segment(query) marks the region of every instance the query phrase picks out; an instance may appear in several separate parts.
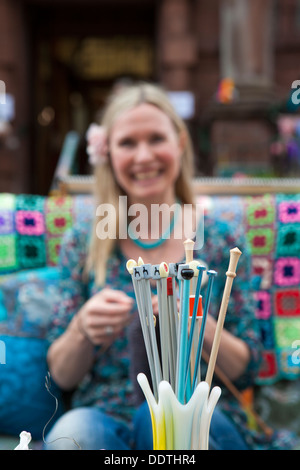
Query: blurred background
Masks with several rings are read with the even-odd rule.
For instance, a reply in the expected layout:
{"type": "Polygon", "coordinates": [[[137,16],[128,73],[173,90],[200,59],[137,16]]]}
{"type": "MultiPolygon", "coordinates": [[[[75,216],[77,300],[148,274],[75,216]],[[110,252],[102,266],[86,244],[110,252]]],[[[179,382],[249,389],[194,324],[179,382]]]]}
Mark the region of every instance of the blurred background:
{"type": "Polygon", "coordinates": [[[160,83],[168,90],[175,105],[188,124],[194,141],[197,176],[229,176],[244,174],[249,176],[278,177],[300,176],[300,0],[0,0],[0,192],[48,194],[67,133],[74,130],[80,138],[74,173],[85,174],[90,172],[85,151],[85,133],[90,123],[96,120],[111,89],[134,80],[150,80],[160,83]]]}

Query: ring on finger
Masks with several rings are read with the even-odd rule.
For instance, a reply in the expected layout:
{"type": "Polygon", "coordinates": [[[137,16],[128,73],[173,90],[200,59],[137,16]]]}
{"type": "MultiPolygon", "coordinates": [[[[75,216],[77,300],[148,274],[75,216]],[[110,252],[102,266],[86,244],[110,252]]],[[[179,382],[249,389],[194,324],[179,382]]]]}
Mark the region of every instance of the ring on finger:
{"type": "Polygon", "coordinates": [[[108,325],[107,327],[106,325],[105,331],[106,335],[110,336],[111,335],[112,335],[114,331],[112,326],[108,325]]]}

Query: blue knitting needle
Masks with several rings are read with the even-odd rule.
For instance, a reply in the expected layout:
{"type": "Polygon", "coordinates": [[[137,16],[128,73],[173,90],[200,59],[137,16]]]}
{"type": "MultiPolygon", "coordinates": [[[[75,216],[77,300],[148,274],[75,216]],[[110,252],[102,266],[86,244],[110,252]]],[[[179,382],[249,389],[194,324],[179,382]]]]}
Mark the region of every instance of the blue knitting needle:
{"type": "Polygon", "coordinates": [[[206,269],[206,267],[204,266],[197,266],[198,271],[199,271],[196,288],[195,295],[195,300],[192,315],[188,345],[186,362],[186,366],[185,387],[186,387],[187,378],[188,378],[189,363],[191,354],[191,351],[193,340],[194,331],[198,308],[199,302],[200,292],[203,273],[206,269]]]}
{"type": "Polygon", "coordinates": [[[182,278],[182,291],[181,314],[180,335],[179,354],[179,358],[177,366],[177,393],[179,402],[184,403],[185,381],[185,371],[186,359],[188,336],[188,327],[189,307],[189,303],[190,281],[193,277],[194,273],[193,269],[183,267],[179,273],[182,278]]]}
{"type": "Polygon", "coordinates": [[[196,357],[195,362],[194,376],[193,377],[192,391],[194,391],[196,384],[198,370],[202,353],[204,334],[207,317],[208,310],[210,302],[211,294],[213,283],[214,278],[217,274],[217,272],[213,270],[209,270],[208,269],[207,274],[209,276],[208,283],[207,292],[205,302],[201,327],[196,357]]]}

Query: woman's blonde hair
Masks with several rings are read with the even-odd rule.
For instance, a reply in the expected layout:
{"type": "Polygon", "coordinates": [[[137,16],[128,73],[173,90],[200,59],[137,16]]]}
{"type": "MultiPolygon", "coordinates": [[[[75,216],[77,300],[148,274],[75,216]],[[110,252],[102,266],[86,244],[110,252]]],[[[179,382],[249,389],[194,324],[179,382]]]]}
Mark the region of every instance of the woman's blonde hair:
{"type": "MultiPolygon", "coordinates": [[[[151,104],[155,106],[165,113],[170,119],[178,135],[185,134],[185,146],[182,157],[181,171],[175,184],[175,194],[180,201],[185,204],[194,204],[194,195],[192,185],[192,180],[194,164],[193,159],[193,151],[190,137],[184,121],[179,117],[163,89],[159,86],[147,83],[141,83],[129,86],[110,96],[103,114],[101,123],[105,128],[109,139],[110,132],[113,125],[121,114],[143,103],[151,104]]],[[[120,214],[119,213],[119,197],[126,195],[115,179],[112,167],[108,159],[107,163],[98,166],[95,170],[95,186],[94,190],[95,200],[97,205],[105,203],[111,204],[115,207],[116,219],[116,234],[119,233],[120,214]]],[[[97,237],[96,228],[99,219],[95,218],[93,230],[86,263],[86,273],[94,270],[97,284],[104,285],[107,262],[115,246],[116,239],[107,238],[103,241],[97,237]]]]}

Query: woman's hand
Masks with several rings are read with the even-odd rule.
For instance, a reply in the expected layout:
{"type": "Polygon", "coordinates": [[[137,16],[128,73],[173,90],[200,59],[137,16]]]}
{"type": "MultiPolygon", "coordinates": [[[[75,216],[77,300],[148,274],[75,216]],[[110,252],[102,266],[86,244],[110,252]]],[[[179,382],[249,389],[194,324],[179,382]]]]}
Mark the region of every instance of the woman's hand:
{"type": "Polygon", "coordinates": [[[130,314],[133,304],[133,299],[127,295],[122,291],[105,288],[88,300],[77,314],[78,329],[96,346],[99,345],[109,346],[120,334],[124,328],[130,321],[130,314]]]}

